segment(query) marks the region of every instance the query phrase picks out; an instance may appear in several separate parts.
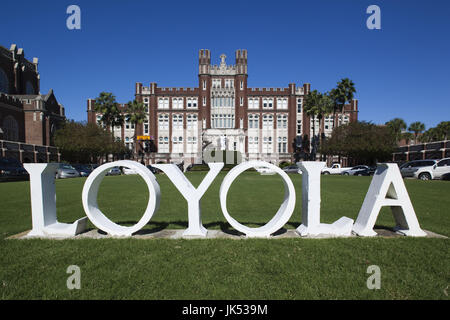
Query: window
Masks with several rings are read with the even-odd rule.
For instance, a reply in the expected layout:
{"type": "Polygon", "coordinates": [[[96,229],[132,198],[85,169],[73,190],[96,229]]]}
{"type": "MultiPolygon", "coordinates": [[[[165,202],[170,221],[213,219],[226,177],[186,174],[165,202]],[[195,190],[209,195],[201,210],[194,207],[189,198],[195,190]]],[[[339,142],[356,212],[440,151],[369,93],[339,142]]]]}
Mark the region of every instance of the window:
{"type": "Polygon", "coordinates": [[[181,115],[174,114],[172,117],[172,128],[175,129],[183,129],[183,116],[181,115]]]}
{"type": "Polygon", "coordinates": [[[187,108],[197,108],[197,104],[198,102],[197,98],[187,98],[187,108]]]}
{"type": "Polygon", "coordinates": [[[228,114],[213,114],[211,117],[212,123],[212,127],[215,128],[234,128],[234,115],[228,114]]]}
{"type": "Polygon", "coordinates": [[[183,98],[172,98],[172,109],[183,109],[183,98]]]}
{"type": "Polygon", "coordinates": [[[297,99],[297,113],[302,113],[302,99],[297,99]]]}
{"type": "Polygon", "coordinates": [[[249,129],[259,129],[259,115],[254,114],[250,114],[248,118],[249,124],[249,129]]]}
{"type": "Polygon", "coordinates": [[[450,166],[450,159],[443,159],[445,160],[440,160],[442,161],[438,162],[437,166],[440,167],[446,166],[450,166]]]}
{"type": "Polygon", "coordinates": [[[302,120],[297,120],[297,135],[301,135],[302,133],[302,120]]]}
{"type": "Polygon", "coordinates": [[[273,108],[273,98],[264,98],[263,101],[263,108],[269,109],[273,108]]]}
{"type": "Polygon", "coordinates": [[[264,115],[263,118],[263,128],[268,129],[272,129],[273,127],[273,116],[271,115],[264,115]]]}
{"type": "Polygon", "coordinates": [[[5,140],[14,141],[18,141],[19,137],[19,128],[18,123],[15,118],[9,115],[4,118],[2,127],[3,129],[3,137],[5,140]]]}
{"type": "Polygon", "coordinates": [[[243,90],[243,81],[240,81],[240,90],[243,90]]]}
{"type": "Polygon", "coordinates": [[[3,70],[4,69],[0,68],[0,92],[9,94],[9,83],[8,78],[6,74],[3,70]]]}
{"type": "Polygon", "coordinates": [[[243,106],[243,97],[240,97],[240,106],[243,106]]]}
{"type": "Polygon", "coordinates": [[[169,109],[169,98],[159,98],[158,101],[158,109],[169,109]]]}
{"type": "Polygon", "coordinates": [[[287,104],[287,98],[277,98],[277,109],[288,109],[287,104]]]}
{"type": "Polygon", "coordinates": [[[251,109],[259,109],[259,98],[249,98],[248,101],[248,108],[251,109]]]}
{"type": "Polygon", "coordinates": [[[166,113],[166,115],[159,115],[158,120],[158,128],[161,130],[168,130],[169,128],[169,117],[166,113]]]}
{"type": "Polygon", "coordinates": [[[286,129],[287,127],[287,116],[285,115],[279,115],[277,118],[277,128],[280,129],[286,129]]]}
{"type": "Polygon", "coordinates": [[[169,140],[167,136],[160,136],[158,140],[158,152],[161,153],[168,153],[169,151],[169,140]]]}
{"type": "Polygon", "coordinates": [[[149,134],[149,125],[150,124],[146,123],[144,125],[144,134],[147,135],[149,134]]]}
{"type": "Polygon", "coordinates": [[[213,79],[212,82],[212,87],[215,88],[221,88],[221,80],[219,79],[213,79]]]}
{"type": "Polygon", "coordinates": [[[206,90],[206,80],[203,80],[203,90],[206,90]]]}
{"type": "Polygon", "coordinates": [[[198,123],[197,115],[188,115],[187,118],[187,128],[190,129],[197,129],[198,123]]]}

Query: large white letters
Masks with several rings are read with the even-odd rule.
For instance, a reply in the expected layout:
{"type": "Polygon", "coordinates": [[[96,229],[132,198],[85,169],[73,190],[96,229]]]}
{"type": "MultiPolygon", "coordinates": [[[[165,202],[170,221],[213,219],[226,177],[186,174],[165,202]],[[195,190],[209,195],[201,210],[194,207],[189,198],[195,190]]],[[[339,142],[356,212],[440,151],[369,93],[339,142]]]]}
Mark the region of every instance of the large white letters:
{"type": "MultiPolygon", "coordinates": [[[[87,216],[70,224],[58,223],[56,212],[55,175],[58,164],[23,164],[30,175],[30,181],[32,216],[32,229],[28,236],[73,236],[84,231],[88,217],[97,228],[115,236],[130,236],[145,226],[159,207],[160,197],[160,187],[154,175],[143,165],[135,161],[124,160],[104,164],[92,172],[85,182],[82,193],[82,203],[87,216]],[[98,208],[97,197],[101,182],[109,170],[116,166],[127,167],[137,172],[146,182],[149,192],[149,198],[147,207],[141,219],[133,227],[121,226],[108,219],[98,208]]],[[[374,226],[382,206],[390,206],[396,222],[395,230],[408,236],[426,236],[425,232],[421,229],[399,170],[397,164],[379,164],[355,223],[347,217],[343,217],[332,224],[320,223],[320,207],[321,203],[320,188],[321,170],[326,163],[307,161],[297,163],[302,171],[302,223],[296,230],[301,236],[321,234],[339,236],[350,236],[352,231],[361,236],[375,236],[374,226]]],[[[220,203],[223,214],[230,225],[248,237],[269,237],[283,227],[289,220],[294,210],[296,197],[293,183],[287,174],[277,166],[263,161],[248,161],[235,166],[225,177],[220,188],[220,203]],[[230,216],[226,206],[228,190],[235,179],[244,171],[256,167],[266,167],[280,175],[284,185],[284,198],[280,207],[272,219],[262,227],[252,228],[243,225],[230,216]]],[[[158,164],[153,166],[163,170],[188,203],[188,228],[184,231],[183,236],[197,236],[206,237],[207,231],[202,224],[201,213],[201,199],[223,167],[225,163],[208,163],[210,170],[199,186],[195,188],[179,168],[172,164],[158,164]]]]}
{"type": "Polygon", "coordinates": [[[396,222],[397,223],[396,230],[408,236],[426,236],[426,234],[420,227],[416,215],[397,165],[392,163],[379,164],[375,173],[352,231],[361,236],[375,236],[376,232],[373,229],[380,210],[382,206],[390,206],[396,222]]]}
{"type": "Polygon", "coordinates": [[[107,163],[95,169],[88,177],[83,188],[82,195],[82,200],[84,209],[91,222],[98,228],[114,236],[130,236],[135,232],[139,230],[147,224],[156,210],[158,209],[160,200],[160,190],[159,185],[151,171],[141,164],[137,162],[128,160],[123,160],[114,162],[107,163]],[[97,200],[97,196],[100,185],[103,179],[109,170],[116,166],[123,166],[134,170],[142,177],[148,186],[149,196],[148,204],[144,214],[138,223],[133,226],[127,227],[116,224],[105,216],[98,207],[97,200]]]}
{"type": "Polygon", "coordinates": [[[188,227],[183,234],[185,236],[207,236],[207,231],[202,224],[201,219],[201,206],[200,202],[202,197],[215,178],[223,167],[225,163],[208,163],[210,170],[197,189],[192,184],[175,164],[155,164],[154,167],[161,169],[169,178],[186,200],[188,203],[188,227]]]}
{"type": "Polygon", "coordinates": [[[324,234],[330,235],[349,236],[351,235],[353,220],[346,217],[341,218],[332,224],[328,224],[320,223],[320,206],[321,200],[320,189],[321,169],[325,166],[325,162],[303,161],[305,162],[299,162],[298,164],[302,171],[302,224],[297,228],[297,232],[302,236],[324,234]]]}
{"type": "Polygon", "coordinates": [[[227,221],[237,230],[243,233],[248,237],[268,237],[273,233],[277,231],[287,223],[290,218],[295,207],[295,190],[292,181],[285,172],[278,167],[263,161],[250,161],[248,162],[244,162],[235,167],[227,174],[222,183],[220,190],[220,200],[222,211],[227,221]],[[233,181],[244,171],[250,168],[254,168],[256,167],[266,167],[276,172],[282,177],[285,191],[283,202],[276,214],[268,223],[261,227],[257,228],[251,228],[241,224],[229,215],[226,205],[226,199],[228,191],[233,181]]]}
{"type": "Polygon", "coordinates": [[[30,191],[32,214],[32,231],[27,235],[34,236],[73,236],[84,231],[86,227],[87,217],[79,219],[71,224],[61,223],[57,222],[56,207],[55,178],[58,165],[53,163],[37,164],[25,163],[24,167],[30,175],[30,191]]]}

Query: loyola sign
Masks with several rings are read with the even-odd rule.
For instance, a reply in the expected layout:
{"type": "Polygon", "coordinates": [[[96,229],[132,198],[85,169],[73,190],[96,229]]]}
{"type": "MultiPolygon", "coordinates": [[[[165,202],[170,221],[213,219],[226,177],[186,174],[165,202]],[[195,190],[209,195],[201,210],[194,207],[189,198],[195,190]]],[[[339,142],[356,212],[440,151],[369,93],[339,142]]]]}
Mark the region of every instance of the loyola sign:
{"type": "MultiPolygon", "coordinates": [[[[32,230],[28,235],[43,236],[73,236],[85,230],[87,218],[99,229],[113,236],[130,236],[145,226],[159,207],[161,190],[155,176],[143,165],[134,161],[125,160],[104,164],[93,171],[85,182],[82,193],[83,206],[87,216],[70,224],[61,223],[57,221],[54,178],[57,164],[23,164],[30,175],[32,215],[32,230]],[[119,225],[108,219],[98,207],[97,196],[101,182],[109,170],[116,166],[127,167],[137,172],[147,184],[149,195],[147,207],[141,219],[134,225],[129,227],[119,225]]],[[[376,236],[373,228],[382,206],[390,206],[397,224],[396,230],[410,236],[426,236],[425,232],[421,229],[399,170],[397,164],[380,164],[375,173],[355,223],[351,218],[343,217],[331,224],[320,223],[320,185],[321,169],[325,166],[325,162],[298,162],[303,174],[302,183],[302,223],[296,230],[302,236],[324,234],[335,236],[350,236],[352,231],[361,236],[376,236]]],[[[293,213],[295,207],[296,195],[293,183],[287,174],[278,167],[264,161],[250,161],[241,163],[233,168],[225,177],[220,188],[220,201],[222,212],[230,225],[248,237],[268,237],[286,224],[293,213]],[[280,175],[284,184],[284,198],[280,207],[271,220],[262,227],[251,228],[241,224],[231,217],[227,209],[227,193],[232,183],[243,171],[256,167],[266,167],[280,175]]],[[[183,236],[207,236],[207,231],[202,224],[201,215],[201,199],[224,165],[224,163],[209,163],[210,171],[196,189],[177,166],[173,164],[159,164],[153,165],[163,171],[176,187],[188,203],[188,228],[184,231],[183,236]]]]}

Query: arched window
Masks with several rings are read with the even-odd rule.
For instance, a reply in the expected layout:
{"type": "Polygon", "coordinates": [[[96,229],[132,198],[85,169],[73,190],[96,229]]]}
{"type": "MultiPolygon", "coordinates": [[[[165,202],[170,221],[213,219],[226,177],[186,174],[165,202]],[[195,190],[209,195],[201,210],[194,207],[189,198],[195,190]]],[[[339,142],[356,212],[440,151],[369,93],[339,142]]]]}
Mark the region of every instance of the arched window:
{"type": "Polygon", "coordinates": [[[6,74],[3,69],[0,68],[0,92],[9,94],[9,83],[8,78],[6,74]]]}
{"type": "Polygon", "coordinates": [[[31,95],[35,94],[35,90],[31,82],[29,81],[27,81],[26,84],[26,93],[27,95],[31,95]]]}
{"type": "Polygon", "coordinates": [[[3,135],[5,140],[14,141],[18,141],[19,139],[19,132],[18,125],[17,121],[11,116],[9,115],[4,118],[2,127],[4,135],[3,135]]]}

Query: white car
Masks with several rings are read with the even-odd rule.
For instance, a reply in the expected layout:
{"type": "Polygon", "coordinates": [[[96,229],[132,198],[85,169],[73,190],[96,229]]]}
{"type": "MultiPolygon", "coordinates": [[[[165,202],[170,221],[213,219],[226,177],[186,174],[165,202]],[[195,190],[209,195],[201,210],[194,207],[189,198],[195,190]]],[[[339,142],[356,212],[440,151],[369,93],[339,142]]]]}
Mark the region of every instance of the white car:
{"type": "Polygon", "coordinates": [[[321,173],[325,175],[332,174],[340,174],[344,172],[345,171],[352,169],[351,167],[341,167],[341,165],[337,163],[335,163],[330,167],[326,167],[322,169],[321,173]]]}
{"type": "Polygon", "coordinates": [[[266,167],[255,167],[255,170],[261,174],[262,175],[272,175],[276,173],[276,172],[266,167]]]}
{"type": "Polygon", "coordinates": [[[126,175],[131,175],[136,174],[138,173],[134,170],[129,168],[123,167],[122,168],[122,172],[126,175]]]}
{"type": "Polygon", "coordinates": [[[415,178],[423,180],[440,179],[444,175],[448,173],[450,173],[450,158],[444,158],[435,164],[431,166],[422,167],[415,171],[413,175],[414,177],[415,178]]]}
{"type": "Polygon", "coordinates": [[[356,166],[348,170],[343,171],[342,174],[343,175],[355,175],[355,171],[356,172],[363,169],[369,169],[369,167],[365,165],[359,165],[357,166],[356,166]]]}

